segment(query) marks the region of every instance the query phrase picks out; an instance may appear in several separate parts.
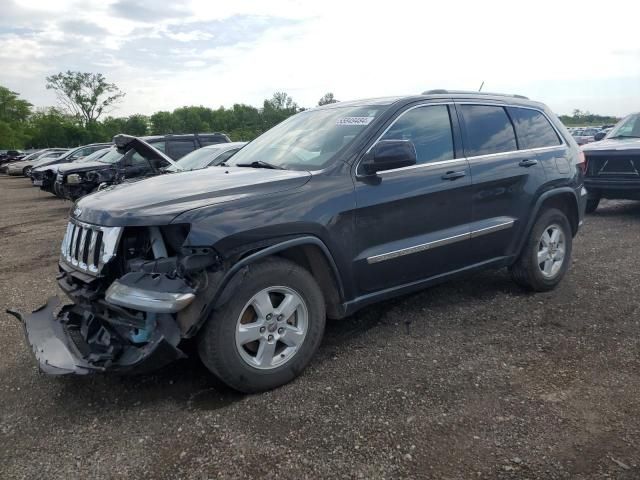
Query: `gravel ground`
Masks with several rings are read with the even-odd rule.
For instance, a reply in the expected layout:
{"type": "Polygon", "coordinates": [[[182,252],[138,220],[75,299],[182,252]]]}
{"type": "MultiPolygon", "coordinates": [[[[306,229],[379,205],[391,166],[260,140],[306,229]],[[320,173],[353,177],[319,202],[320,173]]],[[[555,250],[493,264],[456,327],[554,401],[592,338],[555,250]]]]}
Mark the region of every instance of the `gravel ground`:
{"type": "MultiPolygon", "coordinates": [[[[0,478],[418,478],[508,478],[640,479],[640,366],[638,333],[640,329],[640,272],[636,250],[640,240],[640,202],[604,202],[596,214],[590,216],[575,242],[573,266],[561,286],[551,293],[531,295],[516,288],[504,271],[487,272],[368,308],[347,319],[328,323],[326,337],[314,362],[298,380],[275,391],[246,397],[218,386],[197,360],[181,361],[153,375],[134,377],[103,376],[52,378],[37,373],[16,320],[0,312],[0,478]]],[[[14,307],[29,312],[58,290],[55,281],[58,250],[70,205],[31,187],[27,179],[0,177],[0,308],[14,307]]]]}

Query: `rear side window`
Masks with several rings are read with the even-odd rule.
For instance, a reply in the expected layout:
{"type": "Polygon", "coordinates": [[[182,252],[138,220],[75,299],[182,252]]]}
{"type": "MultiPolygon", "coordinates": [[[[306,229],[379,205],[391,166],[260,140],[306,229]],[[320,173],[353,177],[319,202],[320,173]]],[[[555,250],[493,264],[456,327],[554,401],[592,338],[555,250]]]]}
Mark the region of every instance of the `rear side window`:
{"type": "Polygon", "coordinates": [[[504,108],[499,106],[471,105],[461,105],[460,108],[464,121],[466,133],[465,138],[465,149],[467,156],[478,156],[513,151],[517,150],[516,136],[513,126],[504,108]]]}
{"type": "Polygon", "coordinates": [[[166,152],[168,156],[175,160],[182,158],[185,155],[195,150],[195,146],[193,140],[173,140],[166,143],[167,150],[166,152]]]}
{"type": "Polygon", "coordinates": [[[452,131],[448,108],[446,105],[435,105],[415,108],[400,116],[387,132],[383,136],[380,140],[410,140],[415,146],[418,164],[437,161],[454,159],[454,152],[452,131]]]}
{"type": "Polygon", "coordinates": [[[560,145],[561,141],[548,119],[539,111],[525,108],[509,107],[508,110],[514,122],[521,148],[540,148],[560,145]]]}

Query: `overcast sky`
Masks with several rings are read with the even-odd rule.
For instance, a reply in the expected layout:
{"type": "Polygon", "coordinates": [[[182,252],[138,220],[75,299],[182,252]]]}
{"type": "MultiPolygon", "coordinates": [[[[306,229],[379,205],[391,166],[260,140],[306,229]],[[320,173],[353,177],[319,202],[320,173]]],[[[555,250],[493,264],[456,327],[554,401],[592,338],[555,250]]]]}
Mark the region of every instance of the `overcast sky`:
{"type": "Polygon", "coordinates": [[[640,109],[640,37],[637,26],[639,9],[636,1],[598,2],[531,1],[515,2],[449,0],[441,2],[395,0],[391,2],[313,0],[203,0],[164,2],[145,0],[0,0],[0,84],[15,90],[36,106],[55,105],[54,95],[45,89],[45,76],[70,69],[102,73],[128,94],[113,115],[171,110],[182,105],[230,106],[237,102],[258,106],[275,91],[287,91],[300,106],[313,107],[324,93],[331,91],[341,100],[421,92],[429,88],[477,89],[484,80],[484,90],[519,93],[545,102],[558,113],[569,113],[576,108],[604,114],[623,115],[640,109]]]}

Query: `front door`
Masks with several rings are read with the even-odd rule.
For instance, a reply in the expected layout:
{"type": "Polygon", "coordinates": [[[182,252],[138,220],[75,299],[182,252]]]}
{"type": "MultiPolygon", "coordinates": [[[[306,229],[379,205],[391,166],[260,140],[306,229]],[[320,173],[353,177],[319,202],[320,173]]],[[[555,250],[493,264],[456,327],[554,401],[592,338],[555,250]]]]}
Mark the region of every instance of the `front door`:
{"type": "Polygon", "coordinates": [[[457,118],[451,115],[453,106],[444,104],[428,104],[412,107],[401,113],[378,140],[410,140],[416,148],[417,165],[380,172],[376,175],[367,177],[356,169],[356,242],[354,268],[361,293],[377,291],[412,283],[458,269],[465,266],[471,215],[471,177],[466,159],[456,157],[452,124],[457,128],[457,118]]]}

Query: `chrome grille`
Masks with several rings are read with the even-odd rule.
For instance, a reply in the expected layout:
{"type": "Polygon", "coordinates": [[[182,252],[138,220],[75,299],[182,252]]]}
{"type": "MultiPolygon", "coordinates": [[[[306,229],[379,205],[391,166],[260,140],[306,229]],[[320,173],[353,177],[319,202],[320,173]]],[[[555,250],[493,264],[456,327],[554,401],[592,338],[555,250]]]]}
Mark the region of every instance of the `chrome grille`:
{"type": "Polygon", "coordinates": [[[82,223],[72,219],[68,224],[61,248],[61,260],[76,269],[92,275],[100,275],[102,269],[115,255],[118,242],[122,229],[121,227],[105,227],[82,223]]]}

